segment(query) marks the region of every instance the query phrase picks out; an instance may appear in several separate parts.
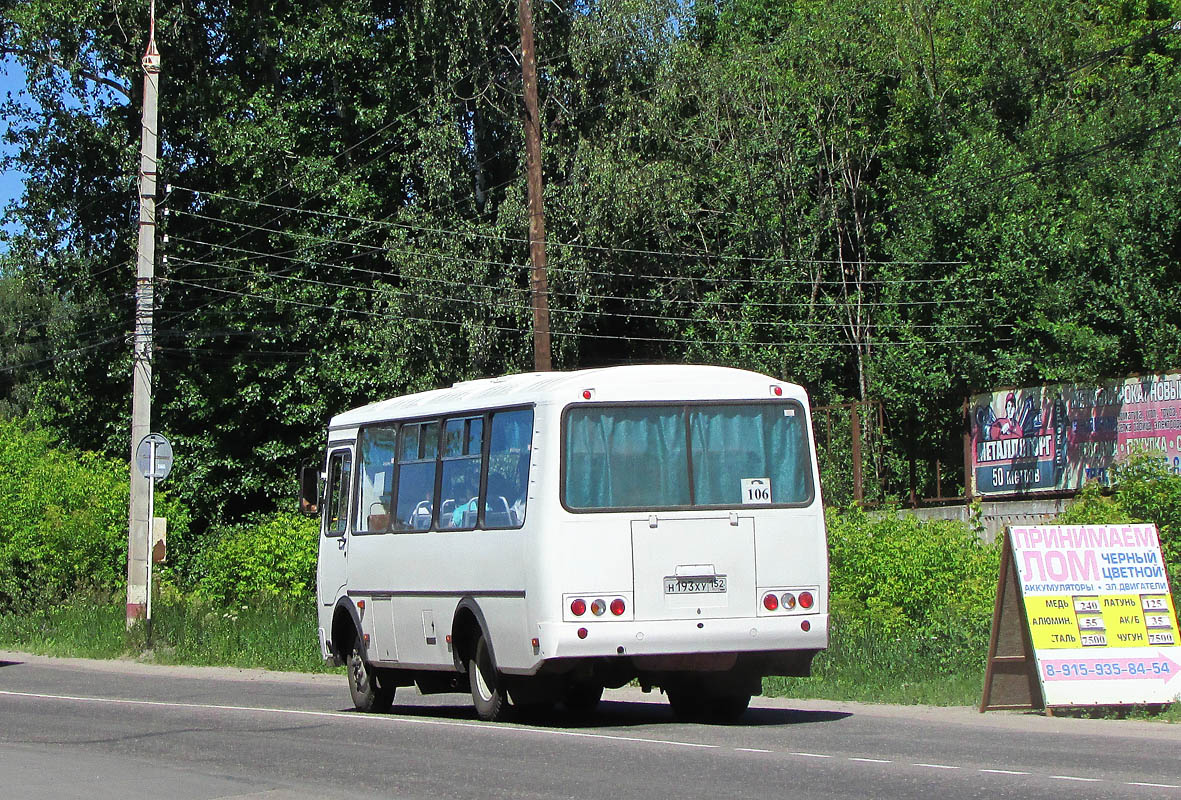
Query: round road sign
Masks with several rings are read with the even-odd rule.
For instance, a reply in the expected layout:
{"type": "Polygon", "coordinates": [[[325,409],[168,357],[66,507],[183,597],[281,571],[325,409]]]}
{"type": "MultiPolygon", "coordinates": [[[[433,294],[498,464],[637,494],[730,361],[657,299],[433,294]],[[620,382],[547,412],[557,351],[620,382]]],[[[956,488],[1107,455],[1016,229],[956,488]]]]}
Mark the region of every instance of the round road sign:
{"type": "Polygon", "coordinates": [[[170,472],[173,461],[173,453],[171,445],[165,437],[159,434],[151,433],[143,438],[136,449],[136,467],[145,478],[153,479],[165,479],[170,472]],[[154,451],[154,471],[153,468],[153,449],[154,451]]]}

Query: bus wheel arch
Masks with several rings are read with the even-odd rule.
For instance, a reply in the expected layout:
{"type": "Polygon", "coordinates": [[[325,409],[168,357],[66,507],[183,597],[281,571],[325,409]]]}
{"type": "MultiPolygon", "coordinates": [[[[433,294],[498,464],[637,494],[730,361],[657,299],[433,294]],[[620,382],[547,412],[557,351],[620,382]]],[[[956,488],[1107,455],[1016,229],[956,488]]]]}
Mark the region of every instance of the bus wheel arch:
{"type": "Polygon", "coordinates": [[[468,664],[475,656],[477,643],[482,637],[485,641],[492,663],[496,663],[494,648],[489,632],[485,616],[474,598],[465,595],[459,602],[454,613],[451,632],[453,660],[456,670],[461,673],[466,673],[468,664]]]}
{"type": "Polygon", "coordinates": [[[342,599],[336,606],[333,616],[330,633],[330,639],[331,651],[338,665],[345,663],[356,638],[360,636],[361,630],[359,615],[353,604],[348,599],[342,599]]]}
{"type": "Polygon", "coordinates": [[[452,628],[453,656],[459,671],[467,673],[474,705],[478,716],[487,721],[496,721],[504,718],[509,706],[506,682],[497,667],[491,640],[483,613],[472,598],[463,598],[457,607],[452,628]]]}

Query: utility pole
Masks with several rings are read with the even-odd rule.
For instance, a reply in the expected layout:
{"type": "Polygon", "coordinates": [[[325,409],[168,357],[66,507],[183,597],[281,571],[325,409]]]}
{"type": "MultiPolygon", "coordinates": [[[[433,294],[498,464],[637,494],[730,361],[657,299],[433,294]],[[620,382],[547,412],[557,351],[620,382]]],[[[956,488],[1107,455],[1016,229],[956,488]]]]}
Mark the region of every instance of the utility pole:
{"type": "Polygon", "coordinates": [[[531,290],[533,317],[534,364],[536,372],[550,371],[552,367],[550,326],[547,279],[539,113],[538,109],[536,64],[532,18],[532,0],[519,0],[519,16],[522,58],[521,62],[524,93],[525,117],[524,121],[526,153],[529,220],[529,236],[531,269],[531,290]]]}
{"type": "Polygon", "coordinates": [[[136,309],[133,351],[133,386],[131,435],[130,504],[128,543],[126,620],[128,628],[147,615],[150,601],[149,562],[151,555],[151,527],[148,480],[136,467],[136,451],[141,440],[151,432],[151,409],[156,213],[155,205],[158,143],[158,90],[161,57],[154,40],[155,4],[152,0],[149,42],[141,63],[145,73],[141,142],[141,159],[138,184],[139,209],[136,287],[136,309]]]}

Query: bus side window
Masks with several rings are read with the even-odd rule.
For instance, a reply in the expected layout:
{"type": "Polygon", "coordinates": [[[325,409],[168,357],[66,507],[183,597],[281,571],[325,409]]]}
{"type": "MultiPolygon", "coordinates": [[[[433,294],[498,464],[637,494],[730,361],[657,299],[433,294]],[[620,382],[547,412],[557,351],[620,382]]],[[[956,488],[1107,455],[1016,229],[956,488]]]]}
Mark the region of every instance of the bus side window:
{"type": "Polygon", "coordinates": [[[351,454],[343,450],[332,453],[328,469],[329,481],[326,493],[325,514],[325,535],[338,536],[346,534],[348,521],[349,479],[352,471],[351,454]]]}
{"type": "Polygon", "coordinates": [[[523,526],[526,511],[533,427],[533,409],[519,409],[492,414],[487,490],[485,502],[485,527],[490,529],[501,528],[517,528],[523,526]]]}
{"type": "Polygon", "coordinates": [[[378,425],[362,429],[358,441],[358,490],[359,500],[355,526],[357,530],[373,533],[389,530],[391,496],[393,487],[395,452],[395,428],[391,425],[378,425]]]}
{"type": "Polygon", "coordinates": [[[441,530],[471,530],[476,528],[481,464],[483,419],[479,417],[467,418],[455,418],[447,420],[444,427],[441,457],[441,476],[440,513],[437,526],[441,530]]]}
{"type": "Polygon", "coordinates": [[[402,425],[399,436],[396,517],[396,529],[404,531],[428,530],[431,526],[435,501],[434,494],[438,447],[438,422],[402,425]]]}

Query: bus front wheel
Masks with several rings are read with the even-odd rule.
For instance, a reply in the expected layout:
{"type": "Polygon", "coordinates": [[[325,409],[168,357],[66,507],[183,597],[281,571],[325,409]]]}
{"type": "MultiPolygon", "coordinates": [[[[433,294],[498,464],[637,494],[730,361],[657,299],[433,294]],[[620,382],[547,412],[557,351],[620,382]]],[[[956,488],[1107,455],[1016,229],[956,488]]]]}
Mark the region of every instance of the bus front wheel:
{"type": "Polygon", "coordinates": [[[363,647],[359,637],[357,637],[346,659],[346,669],[351,697],[357,710],[364,712],[386,712],[392,707],[395,691],[394,687],[384,687],[372,668],[364,658],[363,647]]]}
{"type": "Polygon", "coordinates": [[[473,651],[473,655],[468,663],[468,670],[472,695],[477,715],[482,719],[488,721],[496,721],[503,718],[507,710],[506,692],[503,681],[494,663],[484,635],[480,633],[473,651]]]}

